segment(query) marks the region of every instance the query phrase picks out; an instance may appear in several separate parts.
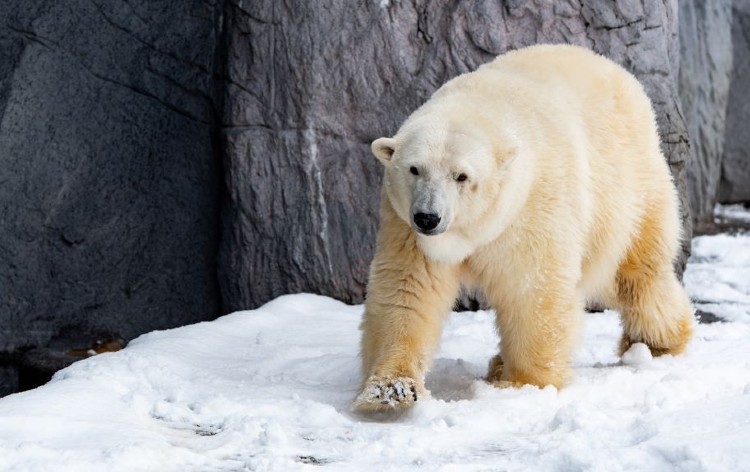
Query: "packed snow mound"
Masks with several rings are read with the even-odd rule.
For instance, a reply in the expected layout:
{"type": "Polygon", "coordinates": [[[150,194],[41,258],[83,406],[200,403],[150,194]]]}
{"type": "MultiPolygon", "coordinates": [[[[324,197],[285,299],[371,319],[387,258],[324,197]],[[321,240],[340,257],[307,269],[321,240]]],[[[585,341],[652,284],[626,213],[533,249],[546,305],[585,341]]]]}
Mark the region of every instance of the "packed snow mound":
{"type": "Polygon", "coordinates": [[[214,321],[140,336],[123,351],[95,356],[59,372],[48,386],[0,399],[0,471],[148,471],[335,470],[679,470],[740,470],[750,465],[750,263],[750,237],[720,235],[697,238],[685,281],[697,304],[730,321],[697,326],[694,340],[683,356],[652,358],[646,346],[633,345],[622,361],[614,355],[621,331],[617,314],[611,311],[586,315],[585,332],[575,356],[573,383],[560,391],[549,388],[496,389],[481,380],[498,343],[491,312],[455,313],[447,320],[441,346],[426,382],[433,398],[420,399],[413,410],[398,416],[363,417],[350,413],[350,405],[359,389],[358,328],[363,308],[308,294],[284,296],[256,310],[231,314],[214,321]]]}

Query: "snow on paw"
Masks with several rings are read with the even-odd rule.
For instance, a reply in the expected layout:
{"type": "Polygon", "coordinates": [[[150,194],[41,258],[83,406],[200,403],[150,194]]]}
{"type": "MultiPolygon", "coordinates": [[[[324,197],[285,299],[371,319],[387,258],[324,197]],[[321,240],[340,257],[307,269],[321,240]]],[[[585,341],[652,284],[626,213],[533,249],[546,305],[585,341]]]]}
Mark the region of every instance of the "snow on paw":
{"type": "Polygon", "coordinates": [[[366,382],[362,391],[357,397],[354,402],[353,407],[355,411],[376,411],[395,410],[411,406],[419,399],[418,388],[415,381],[409,377],[383,378],[371,376],[366,382]]]}

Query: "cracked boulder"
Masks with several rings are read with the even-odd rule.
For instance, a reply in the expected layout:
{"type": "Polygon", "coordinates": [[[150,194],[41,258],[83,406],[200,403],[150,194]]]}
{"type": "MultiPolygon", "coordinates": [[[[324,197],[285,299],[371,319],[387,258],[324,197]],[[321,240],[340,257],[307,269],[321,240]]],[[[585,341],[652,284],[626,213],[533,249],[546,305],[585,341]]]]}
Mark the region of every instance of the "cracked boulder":
{"type": "Polygon", "coordinates": [[[213,66],[217,42],[217,5],[197,0],[132,2],[25,0],[0,1],[0,289],[0,353],[31,345],[40,346],[63,333],[120,333],[127,339],[144,332],[213,318],[219,311],[219,292],[215,274],[219,219],[219,166],[214,156],[213,124],[215,120],[213,66]]]}
{"type": "Polygon", "coordinates": [[[377,137],[394,134],[402,121],[448,79],[473,69],[508,50],[542,42],[571,43],[590,47],[622,64],[642,81],[655,106],[664,151],[681,195],[685,226],[690,235],[686,198],[687,129],[679,110],[678,87],[677,1],[555,1],[501,2],[485,0],[462,2],[327,0],[323,9],[318,3],[229,0],[226,6],[227,53],[225,103],[221,136],[226,184],[219,278],[227,310],[255,307],[285,292],[317,292],[351,302],[362,302],[376,235],[381,168],[370,154],[370,142],[377,137]]]}
{"type": "Polygon", "coordinates": [[[679,17],[680,48],[681,52],[679,82],[679,89],[683,112],[688,126],[691,145],[688,169],[688,194],[693,220],[697,226],[702,227],[712,223],[713,209],[716,204],[721,172],[725,138],[725,122],[732,67],[732,0],[686,0],[680,2],[679,17]]]}
{"type": "Polygon", "coordinates": [[[733,12],[734,16],[732,28],[733,56],[734,63],[729,94],[729,101],[726,120],[726,139],[721,171],[721,181],[719,185],[719,201],[725,203],[750,203],[750,133],[748,133],[748,123],[750,123],[750,0],[734,0],[733,12]]]}

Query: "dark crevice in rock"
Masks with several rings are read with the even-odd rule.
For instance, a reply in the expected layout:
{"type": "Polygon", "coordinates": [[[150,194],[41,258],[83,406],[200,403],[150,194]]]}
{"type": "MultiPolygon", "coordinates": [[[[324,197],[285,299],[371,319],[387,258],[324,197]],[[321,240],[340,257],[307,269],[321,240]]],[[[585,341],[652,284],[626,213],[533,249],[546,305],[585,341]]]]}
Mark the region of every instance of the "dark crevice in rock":
{"type": "Polygon", "coordinates": [[[155,101],[164,107],[184,117],[202,124],[211,124],[210,120],[198,117],[162,99],[162,98],[143,88],[126,83],[98,74],[91,69],[84,66],[83,69],[98,79],[112,84],[118,86],[123,87],[139,95],[155,101]]]}
{"type": "MultiPolygon", "coordinates": [[[[212,156],[217,170],[215,186],[220,192],[215,202],[214,212],[219,215],[217,233],[217,239],[214,244],[211,256],[214,261],[218,261],[220,257],[220,242],[223,238],[225,229],[223,224],[224,216],[223,212],[226,206],[225,198],[226,188],[224,183],[225,175],[228,171],[225,167],[225,151],[222,140],[222,125],[225,112],[226,84],[223,78],[228,76],[225,69],[227,62],[227,56],[229,52],[228,43],[228,36],[226,18],[226,7],[228,0],[219,0],[218,7],[215,11],[214,23],[216,30],[216,42],[213,54],[212,74],[214,78],[213,87],[211,141],[212,156]]],[[[221,296],[220,277],[220,268],[217,263],[211,275],[218,296],[216,302],[220,313],[226,313],[226,308],[221,296]]]]}

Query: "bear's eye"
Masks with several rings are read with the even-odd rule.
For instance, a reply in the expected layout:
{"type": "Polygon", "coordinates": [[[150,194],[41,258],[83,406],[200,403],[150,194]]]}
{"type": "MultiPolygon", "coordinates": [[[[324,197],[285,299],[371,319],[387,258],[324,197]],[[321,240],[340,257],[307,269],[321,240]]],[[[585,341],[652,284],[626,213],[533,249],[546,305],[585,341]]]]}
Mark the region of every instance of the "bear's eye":
{"type": "Polygon", "coordinates": [[[454,179],[458,182],[463,182],[467,180],[467,175],[463,173],[461,173],[454,179]]]}
{"type": "Polygon", "coordinates": [[[416,176],[419,175],[419,172],[417,168],[413,166],[409,168],[409,170],[411,174],[416,176]]]}

